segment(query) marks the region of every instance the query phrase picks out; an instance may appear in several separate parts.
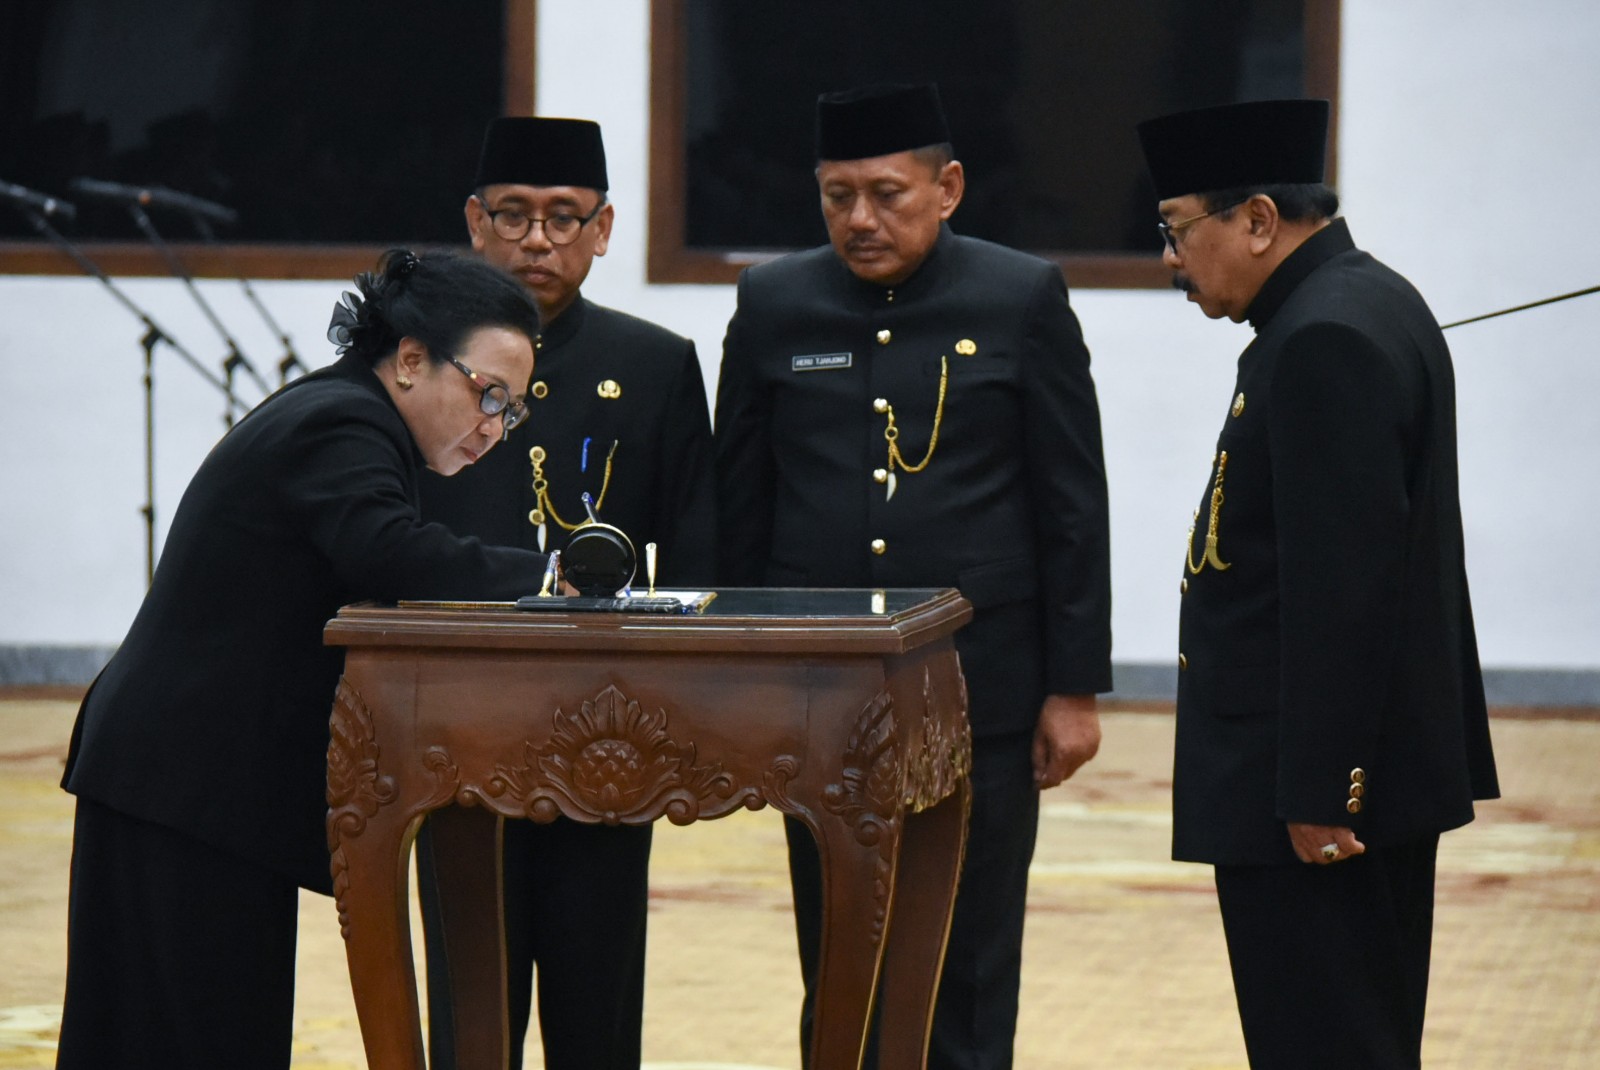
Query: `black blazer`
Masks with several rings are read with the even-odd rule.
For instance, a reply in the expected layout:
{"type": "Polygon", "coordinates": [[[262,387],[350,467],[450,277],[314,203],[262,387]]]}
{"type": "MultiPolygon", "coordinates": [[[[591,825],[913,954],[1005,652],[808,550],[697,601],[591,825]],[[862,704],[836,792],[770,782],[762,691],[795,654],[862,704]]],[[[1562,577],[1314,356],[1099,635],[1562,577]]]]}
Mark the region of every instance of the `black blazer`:
{"type": "MultiPolygon", "coordinates": [[[[715,522],[711,430],[703,378],[693,342],[656,325],[580,298],[545,329],[537,350],[530,418],[501,445],[473,466],[449,479],[424,471],[421,485],[423,517],[494,544],[538,549],[537,528],[528,518],[535,505],[530,450],[537,445],[546,452],[542,467],[556,514],[570,524],[586,518],[580,495],[586,491],[601,502],[600,519],[627,532],[639,554],[638,588],[644,581],[644,545],[658,543],[659,584],[700,587],[713,583],[715,522]],[[615,442],[609,485],[605,481],[607,456],[615,442]],[[609,380],[618,389],[599,392],[609,380]]],[[[546,516],[547,549],[563,548],[570,534],[546,516]]]]}
{"type": "Polygon", "coordinates": [[[363,599],[510,598],[537,590],[546,558],[526,551],[491,548],[420,521],[415,507],[420,456],[402,419],[373,372],[355,357],[292,382],[257,407],[217,444],[197,471],[177,508],[154,580],[125,640],[86,696],[75,727],[63,785],[67,790],[279,870],[311,890],[331,890],[324,825],[329,713],[344,654],[322,644],[322,628],[343,604],[363,599]]]}
{"type": "Polygon", "coordinates": [[[1183,583],[1174,793],[1174,857],[1225,864],[1294,863],[1285,822],[1348,825],[1368,844],[1399,843],[1462,825],[1473,818],[1472,800],[1498,795],[1465,571],[1458,488],[1453,369],[1446,343],[1426,303],[1406,280],[1354,247],[1342,219],[1315,233],[1272,274],[1247,312],[1258,336],[1239,358],[1238,377],[1193,531],[1183,583]]]}
{"type": "Polygon", "coordinates": [[[827,246],[743,271],[736,309],[725,339],[715,421],[722,581],[734,584],[786,586],[957,586],[976,607],[975,620],[955,637],[967,678],[974,731],[981,735],[1032,729],[1045,693],[1090,693],[1110,689],[1110,611],[1107,502],[1098,408],[1086,349],[1059,270],[1048,262],[986,242],[957,236],[946,228],[917,274],[890,289],[858,280],[827,246]],[[895,473],[894,495],[875,475],[887,466],[886,420],[873,403],[881,398],[892,404],[902,454],[914,467],[929,449],[944,362],[949,378],[936,448],[925,471],[895,473]]]}

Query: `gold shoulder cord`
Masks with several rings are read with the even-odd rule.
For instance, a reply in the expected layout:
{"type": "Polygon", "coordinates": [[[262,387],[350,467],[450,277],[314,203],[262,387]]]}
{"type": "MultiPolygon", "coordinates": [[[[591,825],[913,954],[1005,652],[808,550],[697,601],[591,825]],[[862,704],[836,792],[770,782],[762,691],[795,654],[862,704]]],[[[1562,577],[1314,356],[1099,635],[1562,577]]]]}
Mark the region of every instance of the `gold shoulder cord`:
{"type": "Polygon", "coordinates": [[[916,465],[908,464],[898,445],[899,430],[896,424],[893,407],[886,399],[878,398],[874,405],[876,411],[886,414],[887,419],[884,434],[888,447],[887,470],[891,497],[894,489],[894,472],[897,467],[909,474],[919,473],[926,468],[934,454],[938,441],[947,391],[948,377],[948,356],[941,356],[941,374],[935,415],[928,448],[922,460],[916,465]]]}
{"type": "MultiPolygon", "coordinates": [[[[544,525],[547,516],[568,533],[589,522],[586,518],[578,523],[568,523],[555,510],[548,489],[548,481],[543,472],[542,466],[547,456],[543,447],[534,446],[529,452],[533,475],[532,487],[536,496],[536,506],[528,515],[529,522],[535,525],[544,525]]],[[[613,470],[613,458],[620,442],[614,440],[606,459],[602,485],[594,507],[598,514],[603,506],[613,470]]]]}
{"type": "Polygon", "coordinates": [[[1203,556],[1198,564],[1194,562],[1192,554],[1193,539],[1199,514],[1197,509],[1189,529],[1186,556],[1188,568],[1191,574],[1199,575],[1207,564],[1219,571],[1231,568],[1231,563],[1222,562],[1218,554],[1218,530],[1220,509],[1224,500],[1223,489],[1224,473],[1228,458],[1227,451],[1222,451],[1218,458],[1216,476],[1210,502],[1208,525],[1203,556]]]}

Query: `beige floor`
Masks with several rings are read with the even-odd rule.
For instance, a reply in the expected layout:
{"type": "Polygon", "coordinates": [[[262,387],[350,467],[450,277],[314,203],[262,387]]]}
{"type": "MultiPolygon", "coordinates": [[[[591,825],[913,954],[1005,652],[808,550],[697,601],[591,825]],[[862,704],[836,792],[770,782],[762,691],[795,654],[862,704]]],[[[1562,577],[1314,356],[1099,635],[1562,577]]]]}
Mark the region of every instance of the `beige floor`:
{"type": "MultiPolygon", "coordinates": [[[[1023,1068],[1114,1068],[1118,1070],[1242,1070],[1245,1066],[1208,870],[1165,861],[1171,717],[1162,713],[1109,714],[1103,755],[1068,787],[1048,794],[1032,886],[1017,1064],[1023,1068]]],[[[1600,1066],[1600,719],[1497,720],[1496,737],[1508,800],[1483,806],[1477,824],[1446,837],[1441,856],[1433,990],[1425,1055],[1431,1068],[1567,1070],[1600,1066]]],[[[774,814],[762,811],[686,828],[658,825],[654,866],[645,1052],[651,1070],[762,1070],[797,1066],[793,1010],[798,997],[780,827],[774,814]]],[[[70,845],[71,800],[55,787],[74,708],[71,701],[0,698],[0,1068],[51,1066],[62,985],[66,876],[70,845]]],[[[347,1070],[364,1065],[331,901],[304,896],[294,1066],[299,1070],[347,1070]]],[[[527,1066],[543,1065],[533,1040],[527,1066]]],[[[1311,1014],[1307,1032],[1325,1027],[1311,1014]]]]}

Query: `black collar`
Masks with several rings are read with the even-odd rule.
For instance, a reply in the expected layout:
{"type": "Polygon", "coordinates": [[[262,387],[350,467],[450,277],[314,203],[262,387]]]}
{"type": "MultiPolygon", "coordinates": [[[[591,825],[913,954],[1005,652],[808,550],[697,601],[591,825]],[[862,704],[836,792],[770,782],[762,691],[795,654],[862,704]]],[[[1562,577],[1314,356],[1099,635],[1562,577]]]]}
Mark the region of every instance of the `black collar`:
{"type": "MultiPolygon", "coordinates": [[[[407,430],[407,438],[411,445],[412,460],[418,468],[425,466],[426,460],[395,402],[371,365],[363,358],[352,352],[346,354],[324,371],[330,376],[345,379],[365,389],[381,399],[395,413],[396,417],[407,430]]],[[[292,382],[290,386],[319,377],[319,372],[313,372],[292,382]]]]}
{"type": "Polygon", "coordinates": [[[580,293],[571,305],[550,322],[543,326],[539,340],[542,344],[542,351],[561,347],[575,337],[586,318],[588,307],[587,301],[580,293]]]}
{"type": "Polygon", "coordinates": [[[1288,256],[1268,278],[1248,308],[1246,317],[1258,334],[1265,328],[1293,291],[1320,266],[1334,257],[1355,248],[1346,221],[1340,217],[1315,232],[1288,256]]]}
{"type": "Polygon", "coordinates": [[[853,292],[879,305],[890,299],[897,301],[914,300],[928,291],[935,285],[945,265],[951,258],[951,249],[956,241],[948,223],[941,223],[939,234],[932,249],[911,276],[894,286],[889,286],[860,279],[836,255],[834,261],[845,274],[853,292]]]}

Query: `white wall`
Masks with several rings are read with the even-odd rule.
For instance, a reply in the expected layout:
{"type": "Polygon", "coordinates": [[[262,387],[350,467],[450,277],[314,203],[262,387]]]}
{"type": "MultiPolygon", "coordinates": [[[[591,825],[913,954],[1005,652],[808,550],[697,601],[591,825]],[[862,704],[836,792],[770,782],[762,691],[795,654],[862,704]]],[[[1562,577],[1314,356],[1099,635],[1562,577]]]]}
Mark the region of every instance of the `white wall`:
{"type": "MultiPolygon", "coordinates": [[[[1600,173],[1600,8],[1585,0],[1546,0],[1518,7],[1477,0],[1344,0],[1340,185],[1356,241],[1414,280],[1444,322],[1598,282],[1595,191],[1600,173]]],[[[137,608],[143,582],[143,473],[139,325],[90,279],[0,277],[0,644],[114,644],[137,608]]],[[[1600,669],[1600,554],[1585,539],[1600,527],[1594,464],[1600,456],[1600,360],[1592,339],[1600,322],[1600,295],[1450,332],[1458,374],[1464,513],[1483,660],[1490,666],[1600,669]]],[[[1170,291],[1083,291],[1073,296],[1095,359],[1112,493],[1116,657],[1121,661],[1168,662],[1174,649],[1181,552],[1248,328],[1208,322],[1170,291]]],[[[544,0],[539,13],[538,97],[541,113],[595,117],[605,128],[618,225],[609,255],[596,266],[587,293],[696,338],[712,384],[723,330],[733,306],[732,288],[644,284],[648,121],[648,6],[641,0],[544,0]]],[[[173,355],[158,355],[158,519],[167,522],[187,479],[221,429],[217,395],[173,355]]],[[[308,358],[331,358],[321,334],[340,283],[260,282],[256,288],[308,358]]],[[[177,283],[135,279],[122,285],[197,354],[213,364],[222,347],[177,283]]],[[[275,342],[232,283],[210,280],[203,287],[258,364],[276,361],[275,342]]]]}

